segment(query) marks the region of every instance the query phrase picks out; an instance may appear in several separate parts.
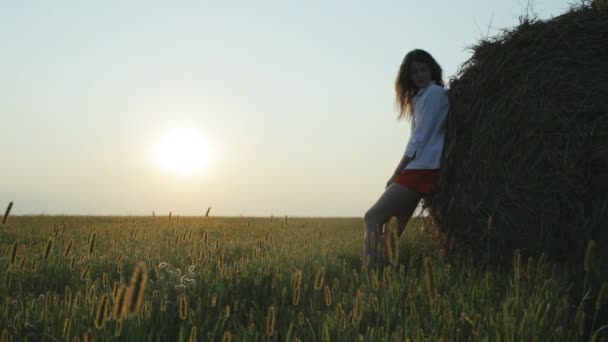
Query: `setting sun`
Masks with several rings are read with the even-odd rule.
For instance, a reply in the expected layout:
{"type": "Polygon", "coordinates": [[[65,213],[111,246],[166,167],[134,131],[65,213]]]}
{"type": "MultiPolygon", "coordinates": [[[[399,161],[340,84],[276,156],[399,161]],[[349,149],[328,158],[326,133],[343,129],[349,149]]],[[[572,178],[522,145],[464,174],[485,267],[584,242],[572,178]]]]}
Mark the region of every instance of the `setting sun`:
{"type": "Polygon", "coordinates": [[[158,138],[151,148],[151,158],[156,165],[163,170],[178,175],[191,175],[201,171],[207,167],[211,158],[211,153],[208,142],[204,141],[201,135],[195,128],[189,127],[176,127],[166,132],[158,138]]]}

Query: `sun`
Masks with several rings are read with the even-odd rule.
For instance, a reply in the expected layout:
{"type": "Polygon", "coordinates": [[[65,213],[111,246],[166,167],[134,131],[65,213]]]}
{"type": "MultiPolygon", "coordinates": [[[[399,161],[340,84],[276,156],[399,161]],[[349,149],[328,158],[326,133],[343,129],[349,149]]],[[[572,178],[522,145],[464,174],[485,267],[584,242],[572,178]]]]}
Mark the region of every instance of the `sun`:
{"type": "Polygon", "coordinates": [[[196,128],[189,126],[178,126],[168,130],[158,138],[152,146],[150,151],[150,155],[156,166],[165,171],[174,175],[185,176],[197,174],[207,168],[211,158],[211,153],[209,143],[204,140],[201,134],[196,128]]]}

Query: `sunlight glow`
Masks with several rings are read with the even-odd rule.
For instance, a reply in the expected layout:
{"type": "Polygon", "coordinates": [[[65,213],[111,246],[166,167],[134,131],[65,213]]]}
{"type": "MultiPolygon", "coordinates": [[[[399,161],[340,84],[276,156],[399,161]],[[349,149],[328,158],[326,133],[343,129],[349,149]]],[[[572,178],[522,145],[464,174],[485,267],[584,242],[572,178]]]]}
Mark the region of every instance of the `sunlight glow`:
{"type": "Polygon", "coordinates": [[[157,166],[161,169],[172,174],[182,176],[192,175],[198,173],[208,166],[211,156],[211,152],[208,143],[204,141],[200,134],[195,128],[187,126],[179,126],[168,131],[157,140],[153,145],[151,149],[151,157],[157,166]]]}

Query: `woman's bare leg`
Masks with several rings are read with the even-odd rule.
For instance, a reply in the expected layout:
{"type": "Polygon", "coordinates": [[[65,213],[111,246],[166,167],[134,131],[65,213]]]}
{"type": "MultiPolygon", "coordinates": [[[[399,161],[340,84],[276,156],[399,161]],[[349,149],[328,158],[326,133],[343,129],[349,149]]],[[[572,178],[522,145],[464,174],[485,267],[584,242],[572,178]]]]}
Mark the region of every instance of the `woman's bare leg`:
{"type": "Polygon", "coordinates": [[[364,258],[370,257],[375,262],[377,257],[376,253],[377,245],[380,237],[379,230],[382,224],[395,215],[400,218],[400,223],[407,222],[413,213],[421,198],[420,194],[402,185],[393,182],[384,192],[374,205],[364,215],[365,227],[364,258]]]}
{"type": "Polygon", "coordinates": [[[403,186],[408,192],[409,199],[404,201],[403,210],[401,214],[397,215],[397,237],[401,237],[402,234],[407,224],[411,218],[419,203],[422,196],[421,194],[404,186],[403,186]]]}

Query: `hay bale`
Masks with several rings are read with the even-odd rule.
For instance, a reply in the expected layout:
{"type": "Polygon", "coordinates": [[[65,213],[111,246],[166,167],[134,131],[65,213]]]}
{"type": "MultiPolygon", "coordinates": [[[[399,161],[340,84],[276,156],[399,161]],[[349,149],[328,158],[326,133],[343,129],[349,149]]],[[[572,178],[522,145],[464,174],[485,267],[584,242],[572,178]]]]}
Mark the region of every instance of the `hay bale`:
{"type": "Polygon", "coordinates": [[[448,91],[451,103],[448,119],[442,169],[438,186],[425,202],[436,225],[459,245],[469,248],[476,256],[488,261],[508,261],[515,248],[536,254],[542,251],[554,258],[581,261],[588,240],[595,239],[599,250],[607,251],[608,233],[608,13],[588,4],[572,8],[564,14],[546,21],[524,19],[519,26],[502,32],[499,36],[479,42],[473,49],[473,56],[461,66],[457,76],[452,79],[448,91]]]}

